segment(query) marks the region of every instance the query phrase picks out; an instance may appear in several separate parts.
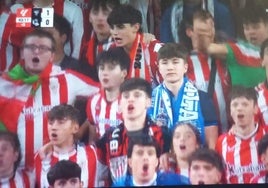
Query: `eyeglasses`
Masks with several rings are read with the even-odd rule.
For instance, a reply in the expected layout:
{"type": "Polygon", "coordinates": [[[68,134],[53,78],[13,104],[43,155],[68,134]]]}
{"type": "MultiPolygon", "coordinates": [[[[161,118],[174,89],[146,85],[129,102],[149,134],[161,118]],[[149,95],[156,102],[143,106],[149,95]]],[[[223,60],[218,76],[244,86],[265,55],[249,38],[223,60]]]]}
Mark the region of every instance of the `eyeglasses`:
{"type": "Polygon", "coordinates": [[[38,45],[32,44],[25,44],[23,47],[26,49],[28,49],[32,51],[33,52],[35,52],[38,48],[39,53],[44,53],[49,51],[53,51],[52,48],[48,47],[44,45],[36,46],[38,45]]]}
{"type": "Polygon", "coordinates": [[[141,44],[138,45],[140,46],[138,46],[135,59],[134,66],[135,69],[141,69],[141,62],[140,61],[142,57],[141,52],[142,54],[141,44]]]}

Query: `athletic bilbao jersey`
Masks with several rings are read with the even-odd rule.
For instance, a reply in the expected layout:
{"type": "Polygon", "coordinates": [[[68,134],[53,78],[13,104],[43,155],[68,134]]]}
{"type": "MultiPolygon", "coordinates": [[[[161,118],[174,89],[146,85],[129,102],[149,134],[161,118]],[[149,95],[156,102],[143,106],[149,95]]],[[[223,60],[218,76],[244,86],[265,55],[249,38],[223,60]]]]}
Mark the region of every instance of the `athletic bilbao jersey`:
{"type": "Polygon", "coordinates": [[[14,176],[10,178],[0,178],[0,187],[3,188],[34,188],[35,186],[35,179],[33,173],[30,172],[25,170],[21,170],[17,169],[14,176]]]}
{"type": "Polygon", "coordinates": [[[68,153],[63,154],[59,154],[55,152],[53,152],[51,156],[48,158],[41,160],[39,154],[36,155],[35,160],[35,168],[36,182],[38,187],[49,187],[49,185],[47,179],[47,174],[50,168],[55,165],[58,161],[63,160],[69,160],[78,164],[81,168],[81,181],[83,182],[83,186],[86,187],[94,187],[98,186],[97,181],[98,174],[97,170],[98,166],[97,156],[95,150],[92,146],[81,146],[77,145],[75,149],[72,151],[68,153]]]}
{"type": "MultiPolygon", "coordinates": [[[[16,81],[8,81],[0,83],[1,98],[0,102],[4,102],[5,105],[9,105],[9,109],[14,109],[24,101],[26,102],[22,107],[22,111],[16,114],[9,114],[8,116],[13,120],[17,120],[17,124],[6,124],[7,129],[17,133],[21,144],[22,158],[21,165],[24,166],[25,164],[30,167],[33,165],[34,153],[45,144],[48,140],[47,123],[48,125],[47,112],[54,106],[65,103],[69,104],[73,104],[77,96],[89,96],[98,91],[98,87],[94,86],[92,81],[87,78],[83,77],[83,75],[76,73],[70,70],[68,71],[63,71],[57,66],[53,66],[51,71],[48,77],[44,78],[32,97],[29,92],[31,88],[27,83],[18,87],[16,81]],[[25,89],[27,93],[23,93],[25,89]],[[20,96],[21,93],[25,96],[20,96]],[[13,100],[9,100],[10,97],[13,100]],[[19,102],[15,101],[19,100],[19,102]]],[[[5,122],[7,111],[0,110],[0,121],[5,122]]]]}
{"type": "Polygon", "coordinates": [[[114,127],[122,123],[122,116],[120,111],[119,113],[119,98],[111,102],[108,102],[105,95],[105,91],[103,90],[89,98],[86,109],[88,121],[92,124],[96,126],[98,136],[101,137],[110,127],[114,127]]]}
{"type": "Polygon", "coordinates": [[[265,172],[265,166],[261,161],[258,155],[257,150],[257,145],[259,141],[267,132],[267,128],[262,125],[257,125],[255,129],[248,138],[242,138],[233,134],[230,130],[228,133],[224,134],[219,137],[216,145],[216,149],[218,153],[222,156],[225,162],[226,166],[226,177],[227,183],[235,184],[239,184],[250,183],[250,180],[255,176],[261,174],[265,172]]]}
{"type": "MultiPolygon", "coordinates": [[[[118,126],[113,127],[105,133],[102,138],[96,142],[98,158],[102,164],[108,166],[110,173],[111,178],[113,182],[123,177],[125,177],[128,172],[127,154],[128,144],[131,132],[127,132],[126,128],[125,128],[123,123],[118,126]]],[[[161,153],[168,152],[169,146],[170,141],[167,134],[167,130],[163,127],[156,126],[150,119],[146,119],[146,126],[140,131],[154,137],[159,144],[161,149],[161,153]]]]}
{"type": "Polygon", "coordinates": [[[264,83],[259,84],[256,88],[256,89],[258,93],[258,106],[260,114],[259,113],[261,120],[262,121],[263,121],[265,125],[268,125],[268,87],[267,87],[268,85],[266,80],[264,83]]]}
{"type": "MultiPolygon", "coordinates": [[[[216,108],[217,114],[220,121],[221,126],[219,127],[222,132],[227,132],[228,130],[228,123],[226,103],[230,86],[230,80],[228,72],[224,64],[224,63],[219,60],[215,60],[216,65],[216,69],[215,82],[213,94],[213,101],[216,108]]],[[[211,57],[207,56],[206,54],[200,53],[195,53],[197,54],[192,54],[188,57],[187,62],[188,60],[188,67],[187,76],[194,84],[198,89],[203,91],[208,92],[208,89],[211,71],[211,65],[212,61],[211,57]]]]}

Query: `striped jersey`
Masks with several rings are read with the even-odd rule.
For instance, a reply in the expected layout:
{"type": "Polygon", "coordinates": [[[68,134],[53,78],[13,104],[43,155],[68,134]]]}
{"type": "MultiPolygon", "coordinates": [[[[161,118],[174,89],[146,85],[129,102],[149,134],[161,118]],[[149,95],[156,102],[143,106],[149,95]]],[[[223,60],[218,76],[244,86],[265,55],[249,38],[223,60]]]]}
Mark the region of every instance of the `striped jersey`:
{"type": "Polygon", "coordinates": [[[86,109],[88,121],[92,124],[96,126],[98,136],[101,137],[110,127],[114,127],[122,123],[122,115],[120,111],[119,113],[119,97],[115,100],[111,102],[107,101],[104,90],[101,90],[99,93],[95,94],[89,98],[86,109]]]}
{"type": "Polygon", "coordinates": [[[241,184],[250,183],[250,181],[253,177],[265,172],[265,166],[261,161],[257,151],[257,145],[260,139],[267,133],[267,129],[264,125],[257,125],[255,129],[247,138],[242,138],[233,134],[231,131],[227,133],[220,136],[217,141],[216,147],[216,151],[222,156],[224,161],[226,165],[226,177],[227,183],[232,184],[241,184]]]}
{"type": "Polygon", "coordinates": [[[267,174],[265,175],[259,175],[252,178],[250,183],[255,184],[263,184],[268,182],[266,182],[267,180],[267,174]]]}
{"type": "MultiPolygon", "coordinates": [[[[110,129],[96,142],[98,158],[104,166],[108,167],[110,176],[109,178],[114,182],[119,179],[126,176],[128,172],[127,151],[129,140],[131,136],[131,132],[127,131],[123,123],[119,125],[110,129]]],[[[169,145],[170,141],[167,134],[165,127],[160,127],[156,125],[150,120],[146,118],[146,126],[140,131],[142,132],[154,137],[154,138],[158,143],[161,149],[161,153],[167,152],[169,149],[169,145]]],[[[106,185],[107,186],[111,185],[111,182],[106,185]]]]}
{"type": "Polygon", "coordinates": [[[267,81],[266,81],[262,83],[257,86],[256,86],[255,90],[256,89],[258,93],[258,106],[260,114],[259,114],[262,122],[266,125],[268,125],[268,92],[267,81]]]}
{"type": "Polygon", "coordinates": [[[32,172],[24,170],[17,169],[14,176],[10,178],[0,178],[0,188],[34,188],[35,186],[35,181],[34,174],[32,172]]]}
{"type": "Polygon", "coordinates": [[[33,166],[34,153],[48,141],[47,122],[48,124],[47,113],[54,106],[65,103],[69,104],[73,104],[77,96],[89,96],[98,91],[98,87],[94,86],[92,81],[82,75],[70,70],[66,71],[62,71],[59,66],[52,66],[52,70],[48,77],[42,79],[40,86],[36,90],[33,96],[29,94],[32,88],[27,84],[17,85],[16,81],[8,80],[1,78],[0,87],[0,101],[6,111],[2,109],[0,111],[0,121],[5,122],[6,128],[11,131],[17,133],[21,144],[22,157],[21,166],[27,165],[29,167],[33,166]],[[22,110],[12,114],[8,113],[9,109],[13,109],[12,112],[19,107],[20,104],[22,110]],[[8,119],[16,122],[15,124],[9,123],[8,119]]]}
{"type": "Polygon", "coordinates": [[[93,146],[81,146],[77,145],[76,149],[75,149],[69,153],[65,154],[59,154],[55,152],[52,153],[52,155],[42,160],[38,153],[35,157],[35,168],[36,182],[37,186],[41,188],[45,187],[49,187],[49,185],[47,179],[47,174],[50,168],[55,165],[58,161],[63,160],[69,160],[78,164],[81,168],[81,181],[83,181],[83,186],[86,187],[94,187],[98,186],[97,181],[98,181],[97,176],[98,178],[98,165],[97,156],[95,150],[93,146]]]}
{"type": "MultiPolygon", "coordinates": [[[[216,66],[215,84],[214,87],[213,100],[214,106],[215,104],[217,114],[220,121],[221,126],[219,127],[222,132],[227,132],[228,130],[228,126],[227,109],[226,105],[227,103],[228,93],[230,85],[230,80],[228,72],[224,64],[224,63],[219,60],[215,60],[216,66]]],[[[198,89],[203,91],[208,92],[209,80],[210,80],[211,68],[212,58],[202,53],[195,53],[197,54],[192,54],[188,57],[187,62],[188,60],[188,67],[187,76],[194,84],[198,89]]]]}

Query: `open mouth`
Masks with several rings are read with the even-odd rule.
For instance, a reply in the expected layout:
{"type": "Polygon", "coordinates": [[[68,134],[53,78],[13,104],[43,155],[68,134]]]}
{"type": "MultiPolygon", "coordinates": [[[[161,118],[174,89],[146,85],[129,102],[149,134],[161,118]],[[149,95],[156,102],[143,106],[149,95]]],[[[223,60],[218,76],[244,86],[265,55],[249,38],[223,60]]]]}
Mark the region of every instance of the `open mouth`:
{"type": "Polygon", "coordinates": [[[41,62],[40,61],[38,57],[34,57],[32,60],[32,62],[37,63],[41,62]]]}
{"type": "Polygon", "coordinates": [[[57,138],[57,134],[55,133],[53,133],[51,134],[52,138],[57,138]]]}
{"type": "Polygon", "coordinates": [[[108,83],[109,79],[105,78],[103,79],[102,80],[103,83],[108,83]]]}
{"type": "Polygon", "coordinates": [[[198,180],[198,185],[204,185],[205,184],[204,181],[200,180],[199,182],[198,180]]]}
{"type": "Polygon", "coordinates": [[[236,116],[240,119],[244,118],[244,115],[242,114],[240,114],[236,116]]]}
{"type": "Polygon", "coordinates": [[[129,104],[128,107],[128,111],[130,111],[134,110],[134,106],[131,104],[129,104]]]}
{"type": "Polygon", "coordinates": [[[185,145],[181,145],[178,147],[182,150],[185,150],[186,148],[186,146],[185,145]]]}
{"type": "Polygon", "coordinates": [[[144,164],[142,170],[143,168],[143,172],[147,172],[149,167],[149,165],[148,164],[144,164]]]}

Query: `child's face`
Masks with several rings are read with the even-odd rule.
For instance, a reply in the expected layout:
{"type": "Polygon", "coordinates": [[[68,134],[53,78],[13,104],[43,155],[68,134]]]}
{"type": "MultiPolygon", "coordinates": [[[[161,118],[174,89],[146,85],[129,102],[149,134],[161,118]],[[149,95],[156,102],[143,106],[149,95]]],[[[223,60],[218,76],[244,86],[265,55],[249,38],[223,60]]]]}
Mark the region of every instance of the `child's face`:
{"type": "Polygon", "coordinates": [[[91,22],[93,29],[96,33],[98,35],[107,36],[107,39],[110,35],[110,28],[108,22],[107,24],[107,19],[112,10],[110,7],[106,7],[108,8],[104,10],[105,9],[100,8],[96,10],[97,9],[91,9],[89,16],[89,21],[91,22]]]}
{"type": "Polygon", "coordinates": [[[266,171],[268,171],[268,148],[266,148],[265,152],[261,154],[261,160],[265,166],[266,171]]]}
{"type": "Polygon", "coordinates": [[[158,67],[159,71],[163,78],[165,83],[174,83],[179,82],[183,79],[184,75],[187,71],[188,67],[188,64],[184,62],[185,61],[181,58],[173,57],[175,58],[165,59],[160,59],[158,63],[158,67]]]}
{"type": "Polygon", "coordinates": [[[134,25],[128,24],[124,24],[114,25],[111,29],[111,33],[113,38],[114,38],[116,45],[116,46],[121,47],[128,48],[126,49],[130,50],[134,41],[136,37],[136,33],[137,33],[140,27],[141,26],[137,23],[138,24],[132,24],[134,25]]]}
{"type": "Polygon", "coordinates": [[[98,67],[98,76],[102,87],[107,90],[115,88],[119,89],[119,88],[121,84],[124,80],[127,74],[127,70],[122,70],[119,64],[105,63],[98,67]]]}
{"type": "Polygon", "coordinates": [[[128,159],[129,166],[132,170],[132,174],[134,179],[137,183],[143,184],[147,183],[151,180],[152,180],[157,168],[158,164],[158,160],[155,147],[153,146],[148,146],[134,145],[132,153],[131,158],[128,159]]]}
{"type": "Polygon", "coordinates": [[[192,185],[205,184],[217,184],[220,182],[221,178],[221,174],[217,168],[210,163],[204,161],[198,160],[194,160],[196,161],[192,161],[192,163],[190,167],[190,173],[189,175],[190,181],[192,185]]]}
{"type": "Polygon", "coordinates": [[[261,45],[264,40],[268,38],[268,24],[266,24],[263,22],[259,22],[257,23],[253,23],[243,24],[244,33],[246,40],[254,45],[259,46],[261,45]]]}
{"type": "Polygon", "coordinates": [[[143,90],[137,89],[133,89],[135,90],[126,91],[121,94],[120,107],[124,119],[133,120],[143,116],[146,114],[148,106],[149,108],[151,104],[151,100],[146,94],[143,90]]]}
{"type": "Polygon", "coordinates": [[[230,106],[231,116],[236,126],[243,127],[249,126],[250,125],[254,123],[254,116],[257,112],[257,107],[253,100],[248,100],[247,98],[243,97],[239,97],[231,100],[230,106]]]}
{"type": "Polygon", "coordinates": [[[82,188],[83,184],[79,179],[80,178],[72,178],[68,179],[59,179],[55,181],[53,188],[82,188]]]}
{"type": "Polygon", "coordinates": [[[71,146],[73,145],[73,140],[74,134],[78,132],[79,127],[78,125],[68,118],[63,118],[65,119],[50,121],[48,123],[48,132],[50,140],[54,146],[61,147],[61,148],[71,146]]]}
{"type": "Polygon", "coordinates": [[[18,159],[19,152],[18,154],[17,150],[16,152],[10,142],[2,139],[0,139],[0,179],[3,177],[10,175],[12,175],[14,168],[14,164],[18,159]]]}
{"type": "Polygon", "coordinates": [[[185,125],[180,125],[179,127],[178,125],[174,131],[172,143],[173,143],[173,149],[176,155],[176,157],[180,158],[184,160],[188,160],[187,159],[191,153],[197,149],[199,147],[197,142],[195,134],[191,128],[189,126],[185,125]]]}

